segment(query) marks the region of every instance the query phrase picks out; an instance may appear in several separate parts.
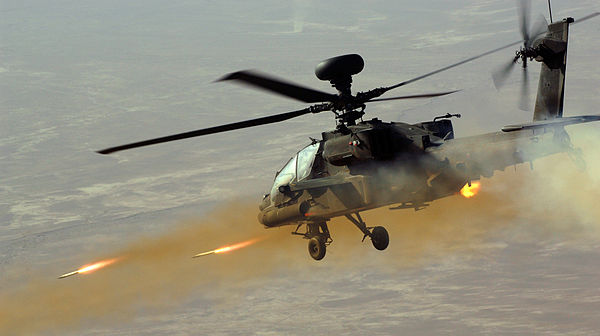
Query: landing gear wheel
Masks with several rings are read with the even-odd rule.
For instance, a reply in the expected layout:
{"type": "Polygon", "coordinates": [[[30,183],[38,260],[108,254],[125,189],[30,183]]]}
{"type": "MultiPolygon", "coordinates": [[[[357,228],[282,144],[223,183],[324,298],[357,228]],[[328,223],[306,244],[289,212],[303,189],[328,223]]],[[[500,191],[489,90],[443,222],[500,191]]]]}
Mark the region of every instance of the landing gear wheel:
{"type": "Polygon", "coordinates": [[[371,233],[371,238],[373,246],[378,250],[384,250],[388,247],[389,243],[389,235],[386,229],[385,228],[380,226],[375,226],[377,227],[374,227],[371,233]]]}
{"type": "Polygon", "coordinates": [[[326,253],[326,249],[325,240],[323,237],[319,236],[314,236],[316,237],[311,238],[308,243],[308,249],[309,253],[313,259],[318,260],[316,261],[323,259],[326,253]]]}

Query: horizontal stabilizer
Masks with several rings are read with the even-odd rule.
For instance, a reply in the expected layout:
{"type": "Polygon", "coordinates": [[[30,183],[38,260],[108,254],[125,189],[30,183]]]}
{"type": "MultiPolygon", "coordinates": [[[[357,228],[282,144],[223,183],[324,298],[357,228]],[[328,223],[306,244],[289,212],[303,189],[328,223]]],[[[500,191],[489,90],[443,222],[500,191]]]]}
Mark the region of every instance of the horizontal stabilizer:
{"type": "Polygon", "coordinates": [[[596,121],[600,121],[600,115],[586,115],[582,116],[577,116],[558,118],[555,119],[538,121],[520,124],[503,126],[502,131],[506,132],[510,132],[522,130],[541,128],[555,127],[559,127],[568,125],[584,123],[596,121]]]}

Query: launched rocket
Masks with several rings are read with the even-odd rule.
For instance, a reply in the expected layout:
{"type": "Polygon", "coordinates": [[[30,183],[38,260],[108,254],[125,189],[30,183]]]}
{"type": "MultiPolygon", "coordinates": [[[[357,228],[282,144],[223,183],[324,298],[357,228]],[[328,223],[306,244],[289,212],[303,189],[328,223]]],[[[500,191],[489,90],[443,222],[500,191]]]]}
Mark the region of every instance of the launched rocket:
{"type": "Polygon", "coordinates": [[[99,269],[107,266],[119,260],[119,258],[114,258],[110,259],[104,260],[88,265],[84,266],[74,271],[67,273],[64,274],[58,277],[58,279],[61,279],[75,275],[85,273],[89,273],[99,269]]]}
{"type": "Polygon", "coordinates": [[[72,272],[66,273],[58,277],[58,279],[61,279],[71,276],[78,274],[79,274],[79,270],[78,272],[77,270],[72,272]]]}
{"type": "Polygon", "coordinates": [[[235,244],[227,246],[222,247],[217,249],[201,253],[195,255],[191,258],[195,258],[214,254],[218,254],[227,252],[235,250],[246,247],[259,241],[265,238],[257,238],[255,239],[254,239],[235,244]]]}
{"type": "Polygon", "coordinates": [[[196,258],[199,257],[213,254],[217,253],[216,250],[212,250],[212,251],[205,252],[194,255],[192,258],[196,258]]]}

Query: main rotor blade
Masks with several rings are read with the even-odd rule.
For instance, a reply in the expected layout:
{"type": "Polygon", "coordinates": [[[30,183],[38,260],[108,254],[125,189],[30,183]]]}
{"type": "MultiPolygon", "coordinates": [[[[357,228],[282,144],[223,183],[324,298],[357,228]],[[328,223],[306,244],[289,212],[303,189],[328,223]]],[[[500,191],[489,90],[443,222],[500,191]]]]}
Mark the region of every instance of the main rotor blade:
{"type": "Polygon", "coordinates": [[[249,85],[275,93],[288,97],[293,98],[306,103],[335,102],[337,99],[337,95],[332,94],[308,88],[263,74],[248,70],[231,73],[226,75],[217,81],[236,80],[249,85]]]}
{"type": "Polygon", "coordinates": [[[312,112],[311,108],[306,108],[306,109],[295,111],[254,119],[238,122],[212,127],[188,132],[171,135],[143,141],[123,145],[96,151],[101,154],[108,154],[119,151],[162,143],[194,137],[212,134],[229,131],[245,128],[274,123],[286,120],[310,113],[312,112]]]}
{"type": "Polygon", "coordinates": [[[579,19],[576,19],[573,24],[579,23],[587,20],[597,16],[600,15],[600,12],[596,12],[589,15],[583,17],[579,19]]]}
{"type": "Polygon", "coordinates": [[[412,95],[402,96],[387,98],[372,99],[365,102],[377,102],[384,101],[397,100],[410,99],[425,98],[429,98],[441,96],[450,94],[461,91],[462,90],[456,90],[452,91],[436,93],[424,94],[412,95]]]}
{"type": "MultiPolygon", "coordinates": [[[[594,12],[594,13],[587,15],[579,19],[574,19],[574,22],[571,23],[571,25],[574,25],[588,20],[596,17],[600,15],[600,12],[594,12]]],[[[562,32],[562,30],[558,30],[554,32],[562,32]]]]}
{"type": "Polygon", "coordinates": [[[450,69],[466,63],[483,57],[488,55],[510,47],[514,46],[523,42],[523,40],[520,40],[503,46],[466,59],[461,61],[439,69],[420,76],[414,78],[400,83],[392,86],[382,88],[382,91],[385,92],[411,83],[428,77],[436,74],[450,69]]]}

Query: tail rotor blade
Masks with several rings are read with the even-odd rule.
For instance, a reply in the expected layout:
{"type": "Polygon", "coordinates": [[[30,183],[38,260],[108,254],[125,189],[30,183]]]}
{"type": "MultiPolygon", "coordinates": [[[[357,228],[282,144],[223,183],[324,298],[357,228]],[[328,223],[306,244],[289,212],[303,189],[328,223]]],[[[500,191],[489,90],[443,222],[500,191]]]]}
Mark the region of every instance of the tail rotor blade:
{"type": "Polygon", "coordinates": [[[524,41],[529,41],[530,37],[529,32],[529,25],[528,25],[530,14],[530,0],[518,0],[519,21],[520,31],[524,41]]]}
{"type": "Polygon", "coordinates": [[[530,111],[529,97],[530,97],[529,93],[529,89],[528,72],[526,68],[522,68],[522,77],[521,90],[520,97],[519,108],[524,111],[530,111]]]}
{"type": "Polygon", "coordinates": [[[543,15],[540,14],[531,28],[530,33],[529,32],[530,39],[528,42],[528,46],[532,46],[531,45],[535,39],[540,37],[548,31],[548,23],[543,15]]]}
{"type": "Polygon", "coordinates": [[[497,89],[500,89],[504,84],[506,80],[510,74],[516,63],[515,62],[511,60],[510,62],[502,66],[496,70],[492,73],[492,77],[494,84],[497,89]]]}

